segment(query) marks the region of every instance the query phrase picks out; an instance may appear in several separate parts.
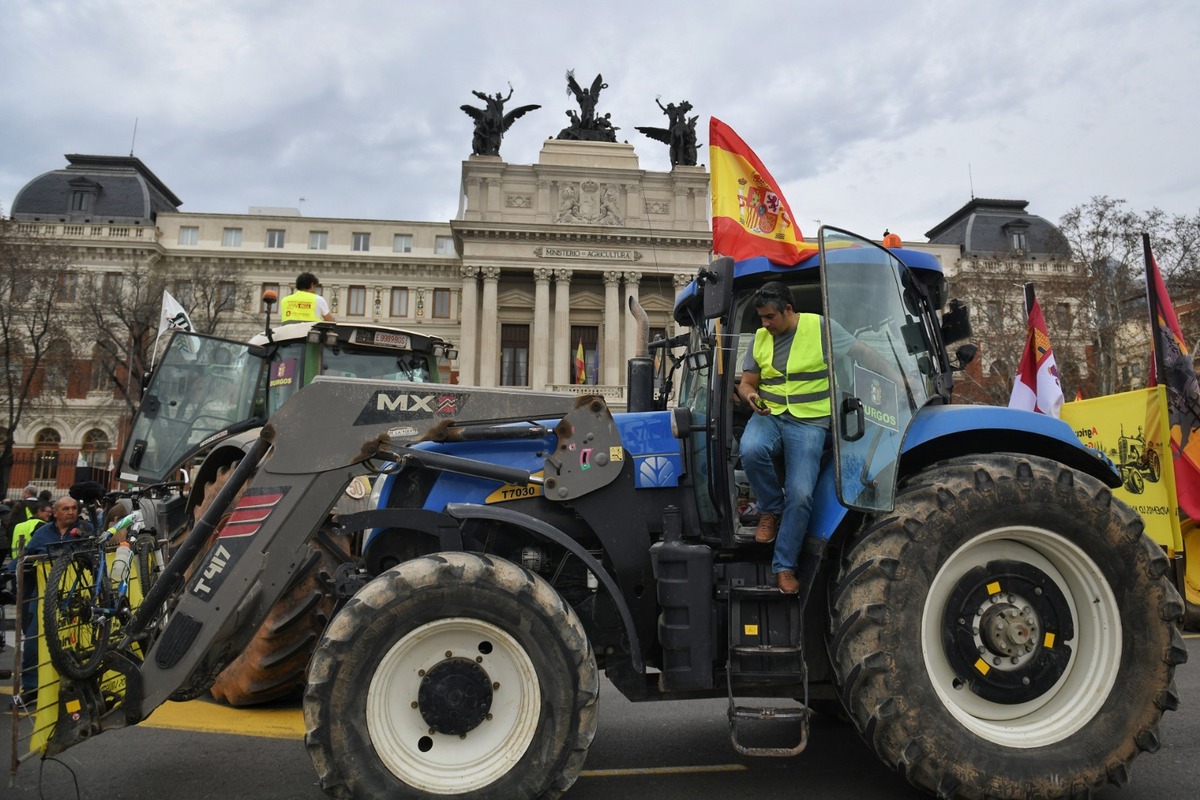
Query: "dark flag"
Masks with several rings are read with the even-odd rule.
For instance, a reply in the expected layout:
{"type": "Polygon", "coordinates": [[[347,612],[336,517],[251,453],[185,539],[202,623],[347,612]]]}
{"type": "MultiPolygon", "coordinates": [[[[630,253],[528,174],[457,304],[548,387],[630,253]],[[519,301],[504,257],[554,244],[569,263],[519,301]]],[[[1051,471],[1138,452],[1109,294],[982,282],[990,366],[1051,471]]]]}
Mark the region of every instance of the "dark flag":
{"type": "Polygon", "coordinates": [[[1192,361],[1165,286],[1152,252],[1148,234],[1143,234],[1148,304],[1151,324],[1154,367],[1151,371],[1149,385],[1154,386],[1160,383],[1166,387],[1171,441],[1177,499],[1181,510],[1194,520],[1200,520],[1200,390],[1192,361]]]}

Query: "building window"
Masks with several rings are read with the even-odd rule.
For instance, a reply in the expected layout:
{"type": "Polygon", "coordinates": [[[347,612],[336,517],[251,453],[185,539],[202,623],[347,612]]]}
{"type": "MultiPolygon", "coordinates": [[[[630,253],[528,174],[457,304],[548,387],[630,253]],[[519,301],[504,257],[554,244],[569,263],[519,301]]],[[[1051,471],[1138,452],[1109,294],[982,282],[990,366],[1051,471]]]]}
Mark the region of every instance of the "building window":
{"type": "Polygon", "coordinates": [[[285,231],[282,229],[268,229],[266,233],[266,248],[283,248],[285,243],[285,231]]]}
{"type": "Polygon", "coordinates": [[[432,316],[435,318],[446,319],[450,319],[450,290],[445,288],[439,288],[433,290],[433,311],[432,316]]]}
{"type": "Polygon", "coordinates": [[[352,251],[365,252],[370,250],[370,233],[360,232],[352,233],[352,251]]]}
{"type": "Polygon", "coordinates": [[[454,255],[455,253],[452,236],[435,236],[435,253],[439,254],[454,255]]]}
{"type": "Polygon", "coordinates": [[[216,311],[233,311],[235,307],[235,301],[236,283],[229,281],[221,281],[218,286],[216,311]]]}
{"type": "Polygon", "coordinates": [[[501,328],[501,365],[500,386],[528,386],[529,326],[504,324],[501,328]]]}
{"type": "Polygon", "coordinates": [[[584,383],[593,385],[598,383],[598,353],[597,349],[598,335],[598,326],[572,326],[570,339],[571,347],[569,358],[570,362],[569,374],[573,383],[580,384],[584,383]],[[583,351],[583,368],[581,371],[577,362],[580,346],[583,351]]]}
{"type": "Polygon", "coordinates": [[[394,237],[393,251],[400,253],[408,253],[412,252],[412,236],[408,234],[396,234],[394,237]]]}
{"type": "MultiPolygon", "coordinates": [[[[280,284],[276,283],[263,283],[261,288],[260,299],[267,291],[274,291],[276,299],[272,307],[277,309],[280,298],[280,284]]],[[[260,310],[264,312],[268,311],[268,305],[260,300],[260,310]]]]}
{"type": "Polygon", "coordinates": [[[348,290],[347,303],[347,316],[365,316],[366,298],[366,290],[364,286],[350,286],[348,290]]]}
{"type": "Polygon", "coordinates": [[[199,228],[196,226],[181,226],[179,233],[179,239],[178,243],[181,245],[198,245],[198,234],[199,228]]]}
{"type": "Polygon", "coordinates": [[[121,273],[107,273],[103,276],[102,293],[102,299],[107,303],[114,303],[119,302],[122,296],[123,276],[121,273]]]}
{"type": "Polygon", "coordinates": [[[89,193],[82,191],[73,191],[71,199],[71,211],[86,211],[88,205],[87,201],[89,193]]]}
{"type": "Polygon", "coordinates": [[[988,326],[994,329],[998,329],[1002,327],[1003,319],[1001,302],[997,301],[991,300],[986,302],[985,309],[988,326]]]}
{"type": "MultiPolygon", "coordinates": [[[[110,446],[108,436],[101,429],[91,429],[84,434],[80,455],[81,459],[86,466],[94,470],[105,470],[107,466],[108,454],[110,446]]],[[[76,479],[80,479],[77,474],[76,479]]]]}
{"type": "Polygon", "coordinates": [[[408,317],[409,292],[407,288],[401,288],[397,287],[391,289],[390,316],[395,317],[408,317]]]}
{"type": "Polygon", "coordinates": [[[224,228],[222,240],[222,245],[226,247],[240,247],[242,243],[242,228],[224,228]]]}
{"type": "Polygon", "coordinates": [[[328,247],[328,231],[310,231],[308,248],[311,250],[326,250],[328,247]]]}
{"type": "Polygon", "coordinates": [[[1057,303],[1055,310],[1055,318],[1056,324],[1060,330],[1069,328],[1071,324],[1071,311],[1069,303],[1057,303]]]}
{"type": "Polygon", "coordinates": [[[1025,231],[1015,231],[1011,234],[1012,248],[1016,251],[1024,252],[1027,248],[1027,239],[1025,231]]]}
{"type": "Polygon", "coordinates": [[[76,302],[78,293],[78,273],[70,272],[62,272],[58,276],[56,297],[58,302],[63,303],[72,303],[76,302]]]}
{"type": "Polygon", "coordinates": [[[61,437],[55,429],[46,428],[38,432],[35,438],[33,473],[33,480],[53,482],[57,479],[57,474],[61,437]]]}
{"type": "Polygon", "coordinates": [[[98,392],[112,391],[113,386],[113,362],[109,354],[98,345],[93,347],[89,391],[98,392]]]}
{"type": "Polygon", "coordinates": [[[194,297],[192,285],[190,281],[176,281],[174,288],[173,296],[186,310],[194,308],[194,297]]]}

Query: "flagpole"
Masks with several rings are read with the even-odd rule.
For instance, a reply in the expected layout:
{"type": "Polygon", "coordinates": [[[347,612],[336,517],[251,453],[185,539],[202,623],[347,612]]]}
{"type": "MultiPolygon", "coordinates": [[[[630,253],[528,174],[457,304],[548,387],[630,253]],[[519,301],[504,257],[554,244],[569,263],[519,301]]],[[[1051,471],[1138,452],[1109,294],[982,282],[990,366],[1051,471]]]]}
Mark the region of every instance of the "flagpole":
{"type": "Polygon", "coordinates": [[[1165,374],[1164,349],[1162,338],[1162,330],[1158,322],[1159,311],[1157,303],[1157,295],[1156,286],[1158,278],[1158,271],[1152,255],[1148,233],[1143,232],[1142,237],[1144,256],[1144,267],[1148,309],[1152,343],[1153,365],[1154,373],[1150,378],[1149,385],[1155,385],[1162,381],[1165,374]]]}

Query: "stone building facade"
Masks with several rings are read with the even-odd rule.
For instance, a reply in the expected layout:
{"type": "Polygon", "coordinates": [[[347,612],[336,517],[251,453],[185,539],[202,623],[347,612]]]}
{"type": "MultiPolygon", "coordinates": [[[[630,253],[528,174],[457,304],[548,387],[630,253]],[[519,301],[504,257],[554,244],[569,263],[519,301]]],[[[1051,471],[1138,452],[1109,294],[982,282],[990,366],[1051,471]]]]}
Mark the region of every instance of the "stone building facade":
{"type": "MultiPolygon", "coordinates": [[[[170,292],[189,310],[204,276],[222,275],[217,291],[223,312],[217,334],[243,340],[263,329],[262,291],[269,288],[286,295],[299,272],[315,272],[336,319],[389,325],[443,337],[458,346],[458,360],[441,365],[452,382],[603,395],[614,409],[625,406],[625,365],[640,343],[628,300],[636,297],[649,316],[652,335],[676,333],[671,314],[676,293],[711,259],[710,179],[706,167],[678,165],[668,172],[644,171],[631,144],[547,139],[534,164],[510,164],[495,156],[473,155],[463,162],[460,213],[451,221],[415,221],[304,217],[295,209],[251,208],[244,214],[185,212],[178,197],[136,157],[68,155],[68,166],[34,178],[15,198],[11,216],[21,231],[71,248],[74,274],[68,285],[88,274],[118,280],[139,265],[153,264],[168,276],[170,292]],[[580,348],[585,356],[582,375],[575,366],[580,348]]],[[[129,419],[124,404],[104,380],[87,342],[77,341],[76,375],[59,394],[38,396],[13,434],[17,458],[9,485],[63,489],[82,475],[107,480],[129,419]]],[[[950,268],[961,256],[957,244],[908,245],[932,252],[950,268]]]]}

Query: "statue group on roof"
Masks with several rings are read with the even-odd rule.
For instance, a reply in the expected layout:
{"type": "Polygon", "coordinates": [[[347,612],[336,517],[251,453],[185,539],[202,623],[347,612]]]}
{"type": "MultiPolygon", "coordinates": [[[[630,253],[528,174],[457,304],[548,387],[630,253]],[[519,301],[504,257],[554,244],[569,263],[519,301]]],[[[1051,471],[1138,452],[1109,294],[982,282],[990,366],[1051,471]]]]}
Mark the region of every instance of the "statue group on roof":
{"type": "MultiPolygon", "coordinates": [[[[599,95],[608,85],[599,73],[588,87],[581,86],[575,78],[573,69],[566,72],[567,94],[575,97],[580,110],[569,109],[565,112],[570,124],[554,137],[561,140],[617,142],[616,132],[621,129],[612,124],[611,113],[597,114],[599,95]]],[[[505,104],[514,96],[511,82],[507,96],[497,91],[493,96],[473,89],[472,94],[484,102],[483,109],[465,104],[460,108],[474,120],[472,151],[473,155],[498,156],[503,135],[517,119],[542,106],[534,104],[521,106],[505,113],[505,104]]],[[[688,101],[663,105],[659,97],[655,101],[668,119],[666,128],[639,126],[638,131],[669,146],[671,165],[695,166],[697,162],[697,141],[696,126],[699,115],[687,116],[693,107],[688,101]]]]}

